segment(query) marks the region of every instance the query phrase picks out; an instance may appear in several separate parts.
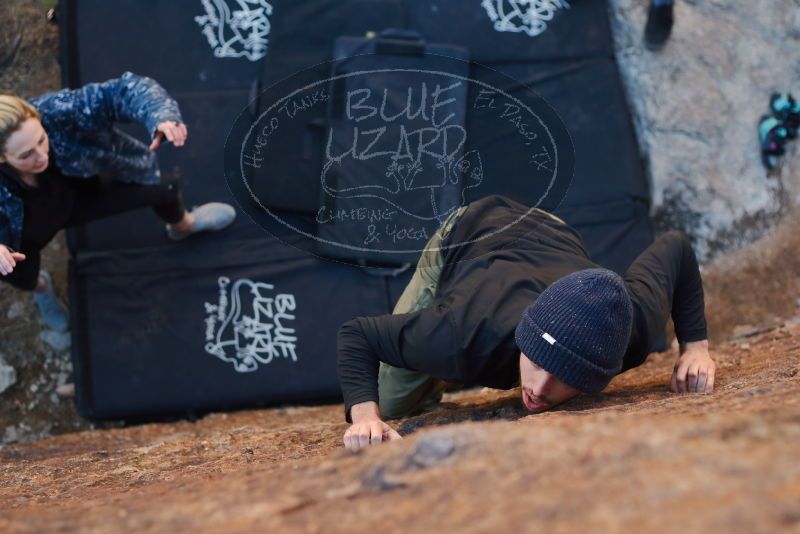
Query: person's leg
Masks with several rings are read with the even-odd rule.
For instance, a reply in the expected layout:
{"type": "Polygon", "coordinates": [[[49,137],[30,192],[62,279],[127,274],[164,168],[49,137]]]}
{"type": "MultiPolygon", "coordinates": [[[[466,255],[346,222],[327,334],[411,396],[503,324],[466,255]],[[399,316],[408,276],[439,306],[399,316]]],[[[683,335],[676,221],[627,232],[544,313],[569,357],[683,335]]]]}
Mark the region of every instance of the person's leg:
{"type": "MultiPolygon", "coordinates": [[[[446,385],[443,381],[436,379],[425,373],[392,366],[381,361],[378,377],[380,413],[387,418],[398,418],[406,416],[422,408],[428,402],[441,395],[446,385]]],[[[429,242],[419,261],[416,271],[393,310],[393,314],[412,313],[432,305],[441,268],[440,252],[427,250],[438,246],[441,239],[438,232],[429,242]]]]}
{"type": "Polygon", "coordinates": [[[44,271],[40,271],[41,258],[40,251],[23,247],[20,252],[26,255],[26,259],[17,263],[13,271],[9,274],[0,278],[5,282],[20,290],[32,292],[33,299],[40,313],[43,323],[50,329],[62,332],[67,331],[69,323],[67,310],[55,293],[49,275],[44,271]]]}
{"type": "Polygon", "coordinates": [[[66,226],[72,226],[82,224],[144,207],[152,207],[158,216],[168,224],[178,223],[183,220],[186,213],[178,183],[151,185],[143,185],[101,180],[97,178],[76,181],[76,192],[72,215],[66,226]]]}
{"type": "Polygon", "coordinates": [[[232,224],[235,219],[236,215],[235,209],[230,204],[215,202],[204,204],[195,208],[190,212],[185,212],[184,217],[177,223],[167,225],[167,232],[169,237],[174,240],[178,241],[197,233],[207,231],[217,231],[223,229],[232,224]]]}
{"type": "MultiPolygon", "coordinates": [[[[432,377],[424,373],[395,367],[381,362],[378,379],[380,412],[383,416],[389,418],[397,418],[406,416],[422,408],[432,401],[438,400],[447,386],[446,382],[432,377]]],[[[413,276],[394,308],[393,314],[411,313],[429,307],[433,304],[438,283],[444,262],[442,252],[438,250],[442,240],[451,229],[465,208],[461,208],[452,213],[426,245],[413,276]]]]}
{"type": "Polygon", "coordinates": [[[131,184],[118,182],[104,182],[97,179],[93,179],[77,186],[77,194],[72,217],[68,224],[69,226],[81,224],[143,207],[152,207],[156,213],[167,225],[167,232],[170,238],[178,240],[199,232],[219,230],[231,224],[236,216],[235,210],[232,206],[222,203],[207,203],[196,208],[189,212],[185,209],[178,181],[166,184],[150,185],[131,184]]]}
{"type": "Polygon", "coordinates": [[[178,181],[166,186],[170,191],[177,190],[177,199],[171,197],[168,201],[153,206],[157,215],[167,223],[166,229],[169,237],[177,241],[199,232],[220,230],[232,224],[236,216],[235,209],[229,204],[214,202],[204,204],[195,208],[190,212],[185,209],[180,191],[178,181]]]}
{"type": "Polygon", "coordinates": [[[69,317],[68,310],[57,296],[53,287],[50,275],[46,271],[41,270],[37,278],[37,284],[33,294],[33,299],[39,310],[43,323],[51,329],[60,332],[65,332],[69,327],[69,317]]]}

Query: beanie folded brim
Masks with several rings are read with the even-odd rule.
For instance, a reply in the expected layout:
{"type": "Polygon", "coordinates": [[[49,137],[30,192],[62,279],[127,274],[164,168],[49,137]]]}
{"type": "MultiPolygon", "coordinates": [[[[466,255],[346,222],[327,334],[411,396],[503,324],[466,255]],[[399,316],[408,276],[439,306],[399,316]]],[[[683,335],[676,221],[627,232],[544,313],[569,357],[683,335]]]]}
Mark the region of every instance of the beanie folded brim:
{"type": "Polygon", "coordinates": [[[621,358],[615,368],[605,368],[587,360],[569,349],[547,333],[526,315],[522,319],[515,330],[515,339],[518,347],[526,357],[568,385],[585,393],[597,393],[603,390],[608,384],[613,376],[619,373],[622,367],[621,358]],[[546,334],[552,342],[545,338],[546,334]]]}

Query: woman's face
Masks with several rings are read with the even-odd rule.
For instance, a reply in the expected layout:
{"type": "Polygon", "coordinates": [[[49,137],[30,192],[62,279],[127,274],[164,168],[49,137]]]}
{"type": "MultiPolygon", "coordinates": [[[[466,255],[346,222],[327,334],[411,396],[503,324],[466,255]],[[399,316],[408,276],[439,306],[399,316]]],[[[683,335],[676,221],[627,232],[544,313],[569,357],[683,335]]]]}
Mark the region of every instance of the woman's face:
{"type": "Polygon", "coordinates": [[[9,137],[4,152],[0,157],[0,163],[7,163],[21,173],[36,174],[43,172],[47,167],[49,160],[49,144],[47,135],[38,119],[30,118],[22,123],[18,130],[9,137]]]}

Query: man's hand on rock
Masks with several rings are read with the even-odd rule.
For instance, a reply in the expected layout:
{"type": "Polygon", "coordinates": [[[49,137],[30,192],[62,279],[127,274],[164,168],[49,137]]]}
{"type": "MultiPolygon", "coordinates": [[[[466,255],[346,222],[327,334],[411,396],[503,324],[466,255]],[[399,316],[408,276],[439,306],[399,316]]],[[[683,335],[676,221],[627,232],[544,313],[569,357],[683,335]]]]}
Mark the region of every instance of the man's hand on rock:
{"type": "Polygon", "coordinates": [[[682,344],[680,348],[680,356],[675,364],[671,379],[670,390],[676,393],[709,393],[713,392],[716,366],[709,354],[707,340],[682,344]]]}
{"type": "Polygon", "coordinates": [[[368,446],[379,444],[385,441],[403,439],[393,428],[381,420],[377,402],[366,402],[354,405],[351,409],[351,418],[353,423],[346,431],[343,439],[345,448],[355,451],[368,446]]]}

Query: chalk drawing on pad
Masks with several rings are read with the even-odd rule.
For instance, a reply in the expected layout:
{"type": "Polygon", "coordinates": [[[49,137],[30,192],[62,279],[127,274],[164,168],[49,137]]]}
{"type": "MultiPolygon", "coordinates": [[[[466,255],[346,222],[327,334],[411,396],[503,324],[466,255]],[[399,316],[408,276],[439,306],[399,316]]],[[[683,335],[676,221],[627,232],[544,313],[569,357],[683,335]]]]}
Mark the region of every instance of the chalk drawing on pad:
{"type": "Polygon", "coordinates": [[[206,319],[205,324],[205,348],[206,352],[232,365],[236,372],[243,373],[256,371],[260,364],[267,365],[278,357],[297,362],[296,346],[297,336],[293,325],[295,318],[296,300],[293,294],[276,293],[273,285],[241,278],[232,283],[228,277],[219,277],[218,282],[218,296],[216,304],[205,302],[206,319]]]}
{"type": "Polygon", "coordinates": [[[566,0],[483,0],[481,4],[494,24],[494,29],[499,32],[525,33],[531,37],[540,36],[547,28],[547,24],[552,20],[559,9],[570,7],[566,0]]]}
{"type": "Polygon", "coordinates": [[[215,56],[221,58],[238,58],[243,57],[251,61],[257,61],[266,56],[271,25],[268,17],[272,14],[273,9],[270,3],[264,0],[200,0],[205,13],[194,17],[215,56]]]}

